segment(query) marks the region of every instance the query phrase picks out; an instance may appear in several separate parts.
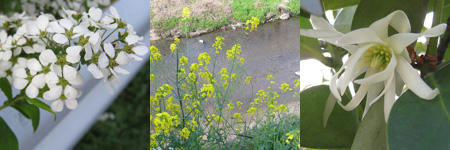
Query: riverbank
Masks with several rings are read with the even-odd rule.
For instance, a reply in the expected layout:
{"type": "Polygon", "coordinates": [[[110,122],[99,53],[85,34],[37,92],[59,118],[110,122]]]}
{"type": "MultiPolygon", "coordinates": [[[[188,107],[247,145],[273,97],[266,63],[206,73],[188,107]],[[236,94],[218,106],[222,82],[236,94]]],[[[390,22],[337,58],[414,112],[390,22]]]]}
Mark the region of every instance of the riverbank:
{"type": "Polygon", "coordinates": [[[202,34],[220,30],[236,30],[242,27],[246,20],[250,19],[252,17],[258,17],[262,23],[272,22],[281,19],[285,20],[293,16],[299,15],[300,9],[300,2],[297,0],[192,0],[188,1],[184,0],[152,0],[151,7],[151,41],[154,41],[162,39],[170,39],[184,36],[179,23],[181,19],[182,9],[186,7],[190,8],[191,17],[188,21],[190,25],[189,34],[190,37],[194,37],[202,34]]]}

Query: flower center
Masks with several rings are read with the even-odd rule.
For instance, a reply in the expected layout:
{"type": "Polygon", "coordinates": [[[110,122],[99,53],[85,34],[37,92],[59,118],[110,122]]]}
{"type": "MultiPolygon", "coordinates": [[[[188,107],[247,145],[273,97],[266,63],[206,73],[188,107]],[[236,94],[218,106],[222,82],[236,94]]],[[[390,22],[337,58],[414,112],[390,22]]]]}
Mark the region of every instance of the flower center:
{"type": "Polygon", "coordinates": [[[368,64],[369,68],[373,69],[376,71],[380,71],[386,68],[386,67],[389,63],[390,60],[392,56],[391,49],[390,51],[389,47],[382,45],[376,45],[367,49],[367,50],[364,54],[364,60],[363,62],[368,64]]]}

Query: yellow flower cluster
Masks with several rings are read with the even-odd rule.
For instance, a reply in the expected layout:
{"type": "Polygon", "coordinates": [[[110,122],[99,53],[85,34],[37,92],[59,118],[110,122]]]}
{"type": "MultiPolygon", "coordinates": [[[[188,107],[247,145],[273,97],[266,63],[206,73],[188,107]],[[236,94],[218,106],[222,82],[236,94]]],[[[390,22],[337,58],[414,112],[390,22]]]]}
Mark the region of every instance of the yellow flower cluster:
{"type": "Polygon", "coordinates": [[[232,119],[233,119],[237,122],[242,122],[242,120],[241,113],[234,113],[232,119]]]}
{"type": "Polygon", "coordinates": [[[154,127],[156,135],[158,135],[162,133],[166,135],[179,123],[179,119],[178,119],[177,115],[171,116],[169,113],[165,112],[161,112],[163,113],[158,113],[153,120],[154,127]]]}
{"type": "Polygon", "coordinates": [[[224,39],[225,38],[221,36],[217,36],[216,39],[216,40],[212,45],[212,47],[214,47],[216,51],[216,54],[218,54],[221,52],[218,50],[222,50],[222,46],[224,45],[223,41],[224,39]]]}
{"type": "Polygon", "coordinates": [[[184,56],[182,56],[179,60],[181,66],[186,66],[184,65],[188,64],[188,58],[184,56]]]}
{"type": "Polygon", "coordinates": [[[170,46],[171,53],[175,53],[173,52],[176,51],[177,47],[178,46],[174,43],[173,42],[170,46]]]}
{"type": "Polygon", "coordinates": [[[245,79],[245,83],[248,84],[250,84],[251,80],[251,76],[247,76],[245,79]]]}
{"type": "MultiPolygon", "coordinates": [[[[242,51],[241,49],[241,45],[238,43],[234,45],[231,50],[227,50],[226,52],[227,58],[228,60],[232,60],[239,57],[242,51]]],[[[242,61],[243,63],[243,60],[242,61]]]]}
{"type": "Polygon", "coordinates": [[[204,97],[208,98],[212,96],[214,92],[214,86],[211,84],[203,84],[203,86],[201,88],[200,92],[202,97],[204,97]]]}
{"type": "Polygon", "coordinates": [[[198,57],[198,61],[200,66],[207,65],[210,63],[210,55],[206,52],[202,52],[204,53],[200,53],[198,57]]]}
{"type": "Polygon", "coordinates": [[[284,84],[280,84],[282,85],[278,88],[283,92],[291,91],[294,89],[290,88],[290,85],[286,83],[282,83],[284,84]]]}
{"type": "Polygon", "coordinates": [[[184,7],[182,11],[182,17],[183,19],[187,19],[190,18],[190,11],[188,7],[184,7]]]}
{"type": "Polygon", "coordinates": [[[185,138],[187,138],[191,135],[190,134],[189,128],[188,130],[185,126],[180,133],[181,136],[185,138]]]}
{"type": "Polygon", "coordinates": [[[250,32],[251,32],[257,28],[260,22],[260,20],[256,17],[252,17],[251,19],[246,21],[245,28],[245,30],[249,31],[250,32]]]}
{"type": "Polygon", "coordinates": [[[157,47],[153,46],[151,46],[150,49],[150,55],[151,53],[150,57],[150,61],[152,64],[155,60],[157,63],[161,58],[162,56],[159,51],[157,47]]]}

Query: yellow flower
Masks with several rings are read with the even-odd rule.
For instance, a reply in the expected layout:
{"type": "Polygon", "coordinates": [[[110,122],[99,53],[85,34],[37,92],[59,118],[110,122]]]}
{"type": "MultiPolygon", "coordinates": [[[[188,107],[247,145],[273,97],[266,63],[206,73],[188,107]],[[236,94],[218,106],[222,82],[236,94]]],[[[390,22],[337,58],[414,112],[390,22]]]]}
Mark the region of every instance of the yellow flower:
{"type": "Polygon", "coordinates": [[[247,20],[245,26],[245,30],[249,30],[247,31],[251,32],[257,28],[260,22],[260,20],[256,17],[252,17],[251,20],[247,20]]]}
{"type": "Polygon", "coordinates": [[[202,93],[201,96],[204,97],[211,97],[214,92],[214,88],[212,84],[203,84],[200,90],[200,93],[202,93]]]}
{"type": "Polygon", "coordinates": [[[160,60],[162,55],[160,53],[157,47],[153,46],[151,46],[150,49],[150,55],[151,53],[150,60],[151,62],[156,61],[156,62],[160,60]]]}
{"type": "Polygon", "coordinates": [[[272,74],[268,74],[270,75],[267,75],[266,80],[270,81],[271,80],[274,78],[272,74]]]}
{"type": "Polygon", "coordinates": [[[247,76],[245,80],[246,85],[247,84],[250,84],[251,80],[251,76],[247,76]]]}
{"type": "Polygon", "coordinates": [[[174,43],[173,42],[170,46],[171,53],[175,53],[173,52],[177,49],[177,45],[174,43]]]}
{"type": "Polygon", "coordinates": [[[150,81],[154,79],[155,77],[155,75],[154,74],[150,74],[150,81]]]}
{"type": "Polygon", "coordinates": [[[244,58],[240,58],[241,65],[242,64],[246,63],[245,62],[245,59],[244,58]]]}
{"type": "Polygon", "coordinates": [[[187,138],[191,135],[190,134],[189,128],[188,130],[185,126],[180,133],[181,136],[185,138],[187,138]]]}
{"type": "Polygon", "coordinates": [[[200,53],[198,57],[198,61],[200,66],[204,65],[208,65],[210,62],[210,55],[206,52],[202,52],[204,53],[200,53]]]}
{"type": "Polygon", "coordinates": [[[251,115],[255,115],[254,114],[257,110],[258,109],[254,107],[250,107],[247,111],[247,113],[250,113],[251,115]]]}
{"type": "Polygon", "coordinates": [[[291,89],[289,84],[285,83],[283,83],[283,85],[282,83],[280,87],[279,87],[281,91],[286,92],[289,90],[290,91],[292,91],[292,89],[291,89]]]}
{"type": "Polygon", "coordinates": [[[241,45],[238,43],[234,45],[231,50],[227,50],[226,52],[227,58],[228,60],[232,60],[238,56],[239,56],[242,51],[241,49],[241,45]]]}
{"type": "Polygon", "coordinates": [[[190,72],[188,75],[188,79],[191,81],[196,81],[197,77],[195,74],[196,73],[190,72]]]}
{"type": "Polygon", "coordinates": [[[287,112],[287,107],[283,104],[281,104],[278,109],[279,113],[280,112],[282,111],[287,112]]]}
{"type": "Polygon", "coordinates": [[[183,66],[187,64],[188,62],[188,58],[184,56],[182,56],[179,60],[181,66],[183,66]]]}
{"type": "Polygon", "coordinates": [[[188,7],[184,7],[182,11],[182,16],[185,20],[186,19],[190,18],[190,11],[188,7]]]}
{"type": "Polygon", "coordinates": [[[241,101],[237,101],[236,104],[237,107],[240,107],[243,103],[241,101]]]}
{"type": "Polygon", "coordinates": [[[227,106],[229,107],[225,108],[231,110],[234,108],[234,104],[232,103],[228,103],[227,106]]]}
{"type": "Polygon", "coordinates": [[[174,38],[174,42],[175,44],[179,44],[180,43],[180,39],[178,38],[174,38]]]}
{"type": "Polygon", "coordinates": [[[233,119],[237,121],[237,122],[241,122],[242,121],[241,116],[241,114],[239,113],[234,113],[233,117],[231,118],[233,119]]]}
{"type": "Polygon", "coordinates": [[[218,36],[217,35],[216,40],[212,46],[213,47],[216,49],[216,53],[220,53],[219,52],[218,50],[222,50],[222,46],[225,44],[223,43],[224,37],[218,36]]]}
{"type": "Polygon", "coordinates": [[[199,65],[196,63],[192,63],[190,67],[190,71],[193,72],[198,72],[199,69],[199,65]]]}

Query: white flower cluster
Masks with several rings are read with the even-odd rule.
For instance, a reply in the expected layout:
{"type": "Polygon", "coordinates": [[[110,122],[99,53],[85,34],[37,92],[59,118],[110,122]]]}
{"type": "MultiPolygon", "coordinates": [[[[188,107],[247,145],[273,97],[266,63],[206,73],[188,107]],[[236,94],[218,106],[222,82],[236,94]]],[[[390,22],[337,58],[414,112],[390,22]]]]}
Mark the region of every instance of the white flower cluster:
{"type": "Polygon", "coordinates": [[[139,61],[143,59],[138,56],[142,56],[147,53],[148,49],[141,41],[142,37],[138,36],[133,29],[133,27],[122,20],[114,7],[109,8],[111,13],[103,15],[102,9],[92,7],[88,12],[81,13],[69,10],[64,10],[63,19],[55,19],[54,15],[46,14],[42,14],[37,17],[26,16],[25,13],[8,16],[0,15],[0,78],[6,77],[14,87],[30,98],[42,98],[46,100],[53,101],[51,105],[52,110],[56,112],[62,111],[65,103],[67,108],[74,109],[78,106],[77,99],[81,94],[80,90],[74,87],[83,84],[83,78],[78,71],[83,67],[87,67],[87,70],[97,79],[103,79],[107,85],[113,89],[119,80],[117,74],[127,74],[130,73],[120,67],[126,65],[133,60],[139,61]]]}
{"type": "Polygon", "coordinates": [[[60,15],[65,14],[64,10],[77,10],[80,12],[86,12],[87,8],[98,7],[105,7],[111,4],[111,0],[20,0],[21,6],[22,10],[26,12],[27,14],[32,15],[37,15],[41,12],[45,12],[50,13],[56,15],[60,15]]]}

